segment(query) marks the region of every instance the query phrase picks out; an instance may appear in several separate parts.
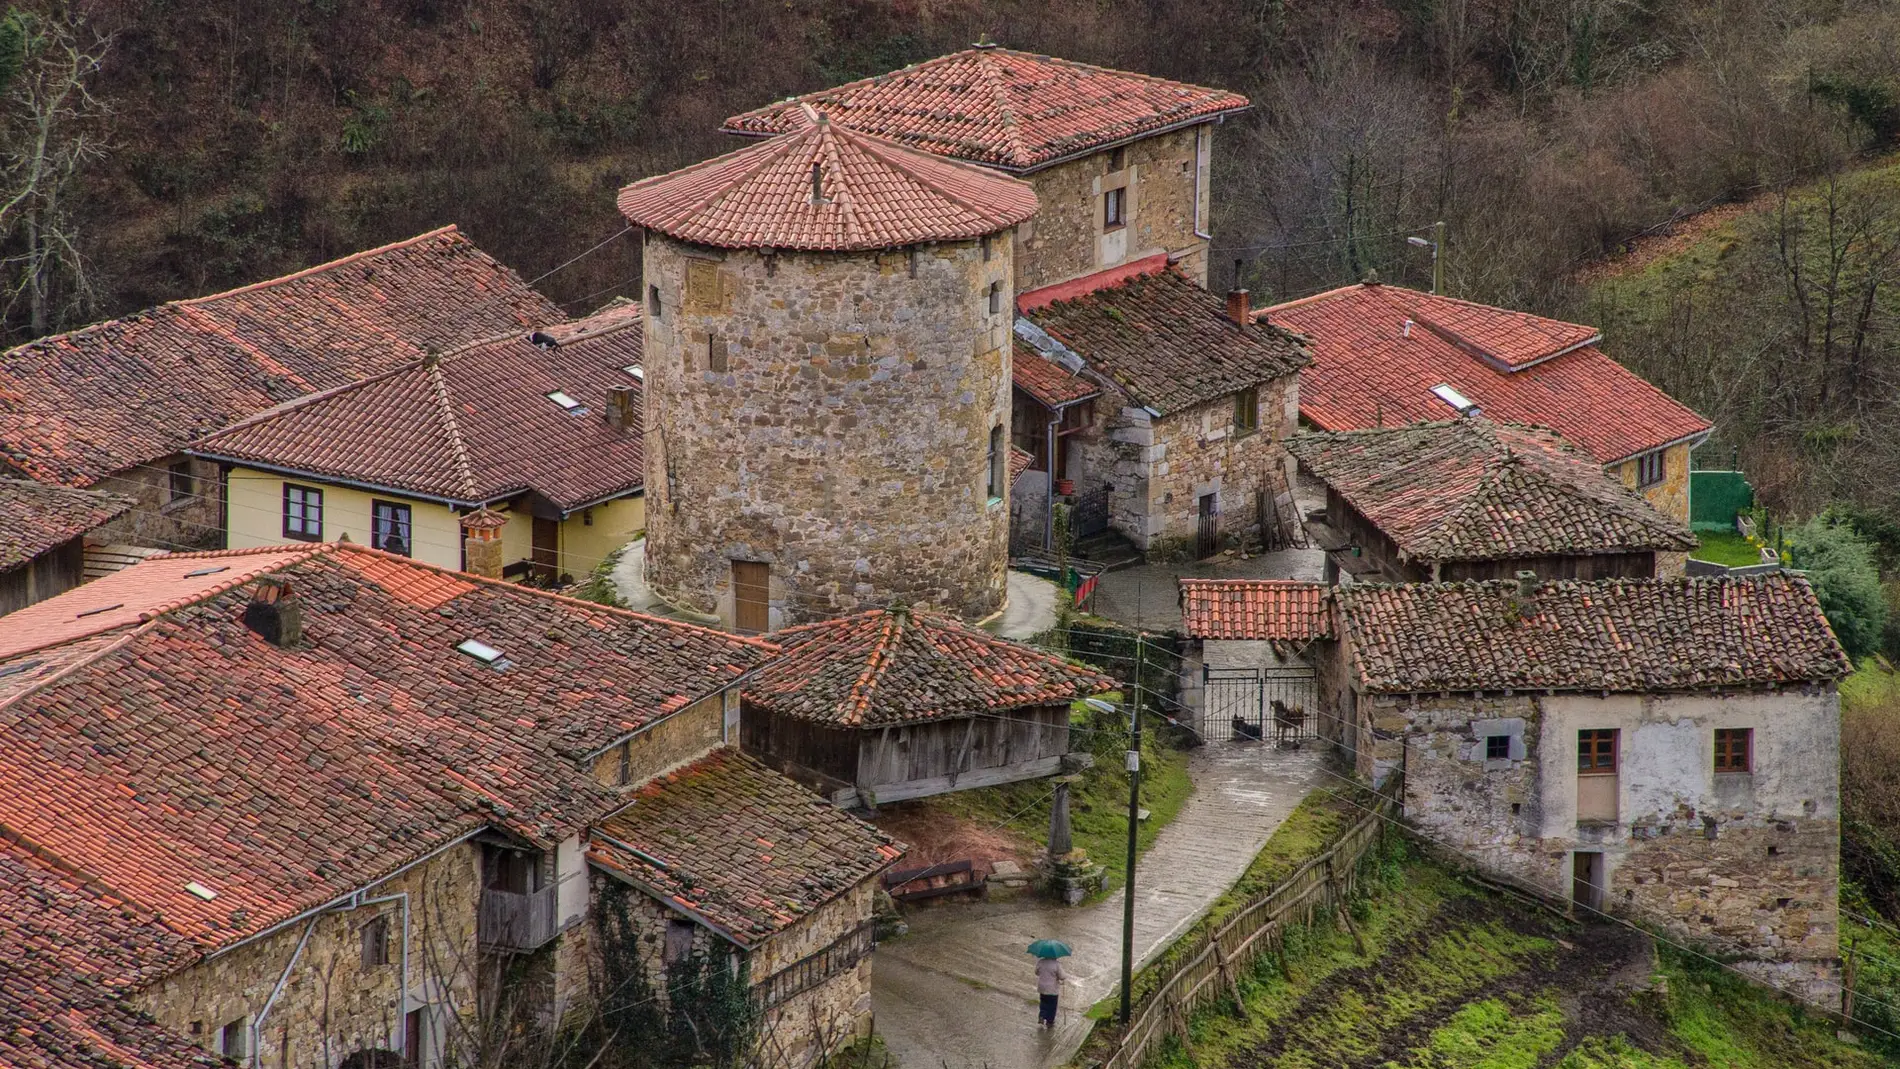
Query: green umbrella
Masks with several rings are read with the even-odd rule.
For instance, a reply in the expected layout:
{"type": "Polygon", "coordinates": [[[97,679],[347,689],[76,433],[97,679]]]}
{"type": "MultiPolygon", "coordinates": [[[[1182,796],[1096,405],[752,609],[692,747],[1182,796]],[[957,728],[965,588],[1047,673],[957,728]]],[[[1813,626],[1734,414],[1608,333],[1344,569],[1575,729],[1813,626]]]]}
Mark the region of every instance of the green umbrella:
{"type": "Polygon", "coordinates": [[[1027,949],[1028,953],[1039,958],[1058,958],[1072,955],[1073,951],[1068,945],[1058,940],[1050,939],[1041,939],[1030,944],[1027,949]]]}

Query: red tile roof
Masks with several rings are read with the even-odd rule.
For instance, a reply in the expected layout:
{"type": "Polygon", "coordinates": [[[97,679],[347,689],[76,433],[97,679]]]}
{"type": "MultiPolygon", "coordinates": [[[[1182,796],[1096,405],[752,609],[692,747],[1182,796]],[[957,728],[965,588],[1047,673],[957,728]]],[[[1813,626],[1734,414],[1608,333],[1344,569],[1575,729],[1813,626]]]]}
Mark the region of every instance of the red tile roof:
{"type": "Polygon", "coordinates": [[[1308,360],[1300,339],[1276,326],[1261,323],[1237,324],[1227,314],[1225,299],[1204,289],[1178,271],[1163,267],[1154,273],[1119,279],[1108,285],[1025,312],[1025,317],[1036,327],[1082,357],[1090,371],[1117,383],[1134,401],[1164,416],[1270,380],[1298,373],[1308,360]]]}
{"type": "Polygon", "coordinates": [[[840,251],[882,249],[933,241],[969,239],[998,232],[1030,218],[1038,206],[1030,185],[821,121],[806,123],[786,135],[667,174],[644,179],[620,190],[618,206],[631,222],[684,241],[719,247],[840,251]],[[813,168],[817,168],[822,200],[813,200],[813,168]]]}
{"type": "Polygon", "coordinates": [[[25,480],[0,478],[0,572],[10,571],[130,510],[136,502],[120,495],[46,485],[25,480]]]}
{"type": "Polygon", "coordinates": [[[904,854],[903,845],[736,749],[721,748],[638,789],[631,805],[600,824],[589,834],[588,861],[624,877],[742,947],[755,948],[881,871],[904,854]]]}
{"type": "Polygon", "coordinates": [[[770,637],[783,648],[744,685],[745,701],[778,714],[843,727],[864,728],[976,716],[1011,709],[1066,702],[1114,688],[1112,679],[1041,650],[999,638],[944,615],[903,609],[879,610],[783,630],[770,637]]]}
{"type": "Polygon", "coordinates": [[[161,919],[163,927],[201,952],[226,946],[355,890],[482,827],[494,827],[545,847],[615,809],[622,798],[590,777],[591,757],[636,731],[729,685],[773,650],[769,644],[438,569],[347,543],[282,552],[184,554],[155,559],[0,620],[0,771],[0,836],[31,843],[161,919]],[[296,592],[304,618],[302,643],[284,649],[258,637],[242,620],[263,562],[296,592]],[[122,609],[69,622],[63,646],[44,648],[46,620],[98,601],[103,586],[122,609]],[[493,667],[455,649],[470,638],[499,649],[507,664],[493,667]],[[185,581],[178,567],[223,565],[234,571],[185,581]],[[194,880],[218,893],[208,902],[184,889],[194,880]],[[13,674],[31,674],[28,686],[8,686],[13,674]]]}
{"type": "Polygon", "coordinates": [[[1018,447],[1012,446],[1009,461],[1009,478],[1012,483],[1034,464],[1034,455],[1018,447]]]}
{"type": "Polygon", "coordinates": [[[85,487],[108,474],[169,455],[190,440],[289,399],[376,374],[465,341],[563,318],[560,310],[450,227],[224,294],[159,306],[132,316],[41,339],[9,351],[0,367],[0,461],[39,481],[85,487]]]}
{"type": "Polygon", "coordinates": [[[1659,513],[1649,502],[1553,431],[1472,417],[1396,428],[1298,435],[1286,441],[1289,453],[1396,544],[1402,558],[1421,561],[1490,560],[1544,556],[1689,550],[1697,543],[1686,526],[1659,513]]]}
{"type": "Polygon", "coordinates": [[[187,959],[189,948],[148,911],[125,901],[95,881],[0,833],[0,1064],[13,1069],[213,1069],[227,1062],[163,1028],[125,999],[126,990],[187,959]]]}
{"type": "Polygon", "coordinates": [[[421,494],[468,507],[500,501],[531,490],[563,510],[573,510],[641,488],[644,480],[641,433],[616,429],[605,421],[610,387],[632,387],[637,407],[641,382],[624,368],[641,363],[642,333],[638,306],[622,307],[558,328],[569,341],[537,345],[521,331],[411,363],[384,375],[290,402],[191,444],[191,454],[227,462],[252,463],[322,478],[346,479],[399,493],[421,494]],[[547,397],[559,390],[583,408],[567,412],[547,397]]]}
{"type": "Polygon", "coordinates": [[[1333,625],[1327,584],[1292,580],[1241,579],[1224,580],[1183,578],[1180,583],[1184,635],[1203,640],[1277,640],[1301,642],[1333,636],[1333,625]]]}
{"type": "Polygon", "coordinates": [[[1017,337],[1013,343],[1012,383],[1046,407],[1054,409],[1098,396],[1103,391],[1097,383],[1056,363],[1017,337]]]}
{"type": "Polygon", "coordinates": [[[979,46],[871,78],[784,101],[726,119],[726,131],[761,136],[797,129],[804,105],[824,113],[840,124],[893,139],[933,153],[1018,172],[1031,171],[1120,142],[1246,109],[1249,100],[1235,93],[1000,48],[979,46]]]}
{"type": "Polygon", "coordinates": [[[1493,419],[1552,427],[1606,465],[1672,443],[1705,435],[1711,423],[1609,358],[1594,345],[1595,330],[1385,285],[1356,285],[1265,309],[1256,315],[1310,337],[1313,363],[1301,377],[1301,415],[1319,429],[1339,431],[1444,419],[1454,410],[1430,391],[1448,384],[1493,419]]]}
{"type": "Polygon", "coordinates": [[[1550,689],[1631,692],[1832,681],[1852,670],[1805,577],[1781,573],[1744,578],[1692,578],[1541,582],[1528,599],[1518,596],[1515,582],[1348,586],[1336,590],[1338,625],[1349,644],[1356,680],[1370,692],[1486,691],[1550,689]]]}

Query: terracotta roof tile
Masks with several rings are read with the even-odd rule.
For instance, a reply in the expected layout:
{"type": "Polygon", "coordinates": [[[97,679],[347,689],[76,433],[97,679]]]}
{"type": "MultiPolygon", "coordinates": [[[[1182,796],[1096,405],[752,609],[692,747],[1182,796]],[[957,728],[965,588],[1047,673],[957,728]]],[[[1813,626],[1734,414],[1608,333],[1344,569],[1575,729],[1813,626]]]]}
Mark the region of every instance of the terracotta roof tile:
{"type": "Polygon", "coordinates": [[[1321,430],[1340,431],[1444,419],[1454,411],[1430,391],[1448,384],[1494,419],[1552,427],[1606,465],[1707,432],[1712,424],[1596,349],[1594,329],[1429,295],[1390,285],[1357,285],[1261,310],[1255,315],[1308,336],[1314,361],[1301,380],[1301,416],[1321,430]]]}
{"type": "Polygon", "coordinates": [[[637,408],[641,381],[623,369],[641,363],[642,335],[640,315],[616,309],[598,318],[560,325],[564,343],[537,346],[522,330],[408,364],[386,374],[284,404],[191,444],[192,454],[365,483],[400,493],[417,493],[472,506],[535,491],[559,508],[571,510],[640,488],[645,478],[639,428],[623,432],[606,423],[608,393],[612,386],[632,387],[637,408]],[[581,407],[569,412],[548,398],[558,390],[581,407]]]}
{"type": "Polygon", "coordinates": [[[1275,640],[1299,642],[1332,637],[1333,627],[1328,585],[1294,580],[1238,579],[1234,580],[1182,579],[1180,583],[1184,635],[1203,640],[1275,640]]]}
{"type": "Polygon", "coordinates": [[[136,502],[121,495],[44,485],[30,481],[0,478],[0,572],[10,571],[130,510],[136,502]]]}
{"type": "Polygon", "coordinates": [[[1016,708],[1065,702],[1114,688],[1112,679],[1039,649],[1002,639],[941,614],[909,610],[875,610],[852,616],[786,629],[770,636],[783,649],[744,685],[745,701],[782,715],[845,727],[868,727],[972,716],[1016,708]]]}
{"type": "MultiPolygon", "coordinates": [[[[69,618],[77,597],[91,605],[108,583],[124,605],[92,634],[69,636],[81,655],[64,646],[13,655],[0,669],[42,661],[20,687],[0,678],[0,830],[59,858],[162,920],[165,928],[201,951],[223,946],[300,914],[486,825],[547,846],[618,807],[621,796],[590,778],[591,755],[732,682],[772,651],[770,644],[458,574],[349,544],[267,553],[196,554],[157,558],[30,608],[69,618]],[[243,623],[252,579],[264,564],[295,591],[303,613],[303,642],[288,649],[266,642],[243,623]],[[234,571],[204,578],[220,585],[183,587],[178,568],[229,561],[234,571]],[[455,649],[470,638],[500,649],[507,665],[493,667],[455,649]],[[184,890],[194,880],[218,892],[209,902],[184,890]]],[[[43,645],[45,623],[22,612],[0,618],[0,650],[43,645]]]]}
{"type": "Polygon", "coordinates": [[[210,1069],[228,1063],[160,1026],[125,999],[126,990],[187,957],[189,948],[147,911],[128,904],[107,889],[25,846],[0,837],[0,984],[0,1064],[13,1069],[210,1069]]]}
{"type": "Polygon", "coordinates": [[[1298,435],[1286,441],[1290,453],[1398,546],[1402,558],[1424,561],[1489,560],[1536,556],[1688,550],[1697,543],[1685,525],[1666,517],[1591,458],[1550,430],[1472,418],[1386,429],[1298,435]]]}
{"type": "Polygon", "coordinates": [[[888,248],[933,241],[968,239],[995,233],[1030,218],[1038,206],[1030,185],[975,167],[946,160],[825,122],[816,122],[783,136],[673,172],[636,182],[619,191],[618,206],[631,222],[685,241],[720,247],[843,251],[888,248]],[[813,168],[817,168],[822,200],[813,200],[813,168]]]}
{"type": "Polygon", "coordinates": [[[631,805],[600,824],[590,834],[588,860],[636,883],[676,909],[701,920],[741,947],[756,947],[901,858],[904,846],[738,750],[724,747],[639,788],[631,805]]]}
{"type": "Polygon", "coordinates": [[[1015,338],[1013,343],[1012,380],[1015,387],[1023,390],[1046,407],[1054,409],[1098,396],[1103,391],[1097,383],[1065,368],[1045,356],[1019,338],[1015,338]]]}
{"type": "Polygon", "coordinates": [[[0,367],[0,460],[39,481],[86,487],[107,474],[169,455],[190,440],[285,401],[381,372],[465,341],[563,318],[560,310],[450,227],[273,280],[217,295],[174,303],[14,348],[0,367]]]}
{"type": "Polygon", "coordinates": [[[787,100],[726,119],[724,130],[754,135],[783,133],[800,127],[803,107],[815,108],[840,124],[899,141],[933,153],[1019,172],[1033,170],[1118,142],[1248,108],[1247,98],[1234,93],[1001,48],[975,47],[875,77],[787,100]]]}
{"type": "Polygon", "coordinates": [[[1123,279],[1075,297],[1037,306],[1032,293],[1019,302],[1028,321],[1082,357],[1090,371],[1114,381],[1138,403],[1164,416],[1300,370],[1308,361],[1300,338],[1267,324],[1238,325],[1227,315],[1225,299],[1195,284],[1178,271],[1161,265],[1152,273],[1123,279]]]}
{"type": "Polygon", "coordinates": [[[1034,455],[1018,447],[1012,446],[1009,459],[1009,478],[1012,483],[1034,464],[1034,455]]]}
{"type": "Polygon", "coordinates": [[[1625,692],[1831,681],[1852,670],[1805,577],[1781,573],[1743,578],[1692,578],[1541,582],[1527,600],[1518,596],[1515,582],[1348,586],[1336,590],[1338,625],[1349,644],[1359,683],[1370,692],[1481,691],[1556,689],[1625,692]]]}

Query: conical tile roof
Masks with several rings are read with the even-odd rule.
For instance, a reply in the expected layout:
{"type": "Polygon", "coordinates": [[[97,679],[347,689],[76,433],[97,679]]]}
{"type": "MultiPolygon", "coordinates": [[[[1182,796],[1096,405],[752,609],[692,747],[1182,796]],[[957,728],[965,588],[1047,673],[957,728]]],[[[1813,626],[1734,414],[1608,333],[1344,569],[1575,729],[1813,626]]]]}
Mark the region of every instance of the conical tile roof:
{"type": "Polygon", "coordinates": [[[803,126],[794,132],[667,174],[636,182],[620,191],[617,206],[632,223],[690,242],[718,247],[829,251],[863,251],[935,241],[969,239],[996,232],[1028,219],[1038,207],[1030,185],[977,167],[953,162],[838,126],[813,113],[802,113],[803,126]]]}

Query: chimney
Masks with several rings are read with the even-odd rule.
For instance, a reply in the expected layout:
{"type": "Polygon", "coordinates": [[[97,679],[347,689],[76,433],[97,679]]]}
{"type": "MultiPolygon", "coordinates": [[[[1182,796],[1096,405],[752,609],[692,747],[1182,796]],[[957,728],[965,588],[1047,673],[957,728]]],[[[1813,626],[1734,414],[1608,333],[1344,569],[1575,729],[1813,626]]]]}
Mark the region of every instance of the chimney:
{"type": "Polygon", "coordinates": [[[640,399],[635,387],[621,385],[609,387],[605,415],[607,423],[615,429],[624,433],[639,432],[642,428],[640,399]]]}
{"type": "Polygon", "coordinates": [[[290,649],[302,640],[303,621],[300,600],[288,579],[270,574],[259,579],[254,587],[252,600],[246,607],[242,618],[246,626],[273,645],[290,649]]]}
{"type": "Polygon", "coordinates": [[[483,506],[463,515],[459,522],[465,533],[464,548],[464,571],[472,575],[497,580],[502,579],[503,559],[501,532],[508,522],[508,518],[483,506]]]}
{"type": "Polygon", "coordinates": [[[1528,570],[1518,570],[1516,574],[1517,592],[1520,598],[1530,598],[1535,594],[1538,583],[1536,572],[1528,570]]]}
{"type": "Polygon", "coordinates": [[[1249,301],[1249,290],[1242,288],[1229,290],[1227,297],[1227,316],[1238,325],[1245,326],[1251,322],[1251,309],[1249,301]]]}

